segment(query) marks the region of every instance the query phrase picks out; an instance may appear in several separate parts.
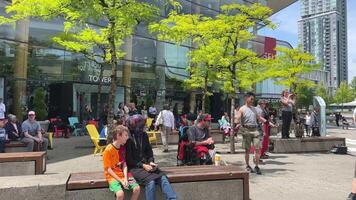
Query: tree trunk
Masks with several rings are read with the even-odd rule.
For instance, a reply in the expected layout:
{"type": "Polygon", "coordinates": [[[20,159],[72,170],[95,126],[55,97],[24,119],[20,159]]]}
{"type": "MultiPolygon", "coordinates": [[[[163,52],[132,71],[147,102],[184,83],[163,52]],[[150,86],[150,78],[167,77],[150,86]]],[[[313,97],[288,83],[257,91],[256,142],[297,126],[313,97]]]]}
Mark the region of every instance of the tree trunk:
{"type": "MultiPolygon", "coordinates": [[[[231,114],[230,119],[231,123],[231,127],[234,129],[235,126],[234,121],[234,117],[235,113],[234,112],[235,100],[235,96],[232,96],[231,101],[231,114]]],[[[234,133],[233,129],[230,133],[230,153],[233,154],[235,153],[235,142],[234,137],[234,133]]]]}
{"type": "Polygon", "coordinates": [[[112,34],[114,34],[113,27],[115,27],[115,23],[111,22],[111,27],[109,35],[108,40],[110,46],[111,62],[112,69],[111,76],[110,91],[109,95],[108,110],[108,120],[109,130],[113,129],[112,128],[112,124],[114,116],[113,113],[115,97],[117,86],[117,58],[116,53],[115,36],[112,34]]]}
{"type": "MultiPolygon", "coordinates": [[[[130,103],[131,99],[131,83],[132,63],[128,61],[125,61],[124,64],[122,75],[122,84],[124,87],[124,103],[130,103]]],[[[126,38],[125,43],[124,49],[126,54],[125,55],[125,59],[128,60],[132,60],[132,41],[133,39],[131,35],[130,37],[126,38]]]]}
{"type": "Polygon", "coordinates": [[[166,64],[165,59],[165,44],[162,42],[158,41],[157,43],[156,60],[157,65],[155,67],[155,72],[157,80],[156,81],[157,87],[156,85],[157,90],[155,103],[156,107],[159,111],[163,109],[163,105],[165,104],[166,90],[166,77],[165,68],[166,64]]]}
{"type": "Polygon", "coordinates": [[[102,64],[101,63],[100,68],[99,80],[98,91],[97,107],[97,116],[98,120],[100,116],[101,105],[101,101],[102,85],[103,83],[102,82],[104,69],[104,65],[102,64]]]}
{"type": "Polygon", "coordinates": [[[15,59],[14,74],[14,96],[13,109],[14,113],[21,122],[23,118],[23,106],[26,105],[26,88],[28,60],[28,49],[29,27],[29,20],[25,19],[27,20],[22,20],[17,22],[16,27],[16,41],[20,41],[16,47],[15,59]]]}
{"type": "Polygon", "coordinates": [[[206,112],[205,107],[206,95],[205,91],[202,96],[202,113],[204,114],[206,112]]]}
{"type": "MultiPolygon", "coordinates": [[[[231,123],[230,122],[232,129],[234,129],[235,125],[234,124],[234,117],[235,113],[234,112],[235,108],[234,110],[235,102],[235,94],[233,94],[233,96],[231,98],[231,104],[230,109],[231,109],[230,113],[231,113],[230,119],[231,123]]],[[[235,153],[235,145],[234,134],[234,130],[232,130],[230,133],[229,138],[230,136],[230,153],[233,154],[235,153]]]]}
{"type": "Polygon", "coordinates": [[[196,105],[196,93],[195,93],[192,91],[191,90],[189,101],[190,99],[189,105],[190,109],[190,113],[194,113],[196,105]]]}

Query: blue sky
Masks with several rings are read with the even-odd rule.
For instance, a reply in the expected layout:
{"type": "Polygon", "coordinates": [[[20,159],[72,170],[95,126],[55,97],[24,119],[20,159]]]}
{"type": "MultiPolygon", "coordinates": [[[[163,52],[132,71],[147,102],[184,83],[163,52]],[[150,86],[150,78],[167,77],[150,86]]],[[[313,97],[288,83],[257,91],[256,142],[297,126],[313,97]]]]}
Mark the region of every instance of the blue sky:
{"type": "MultiPolygon", "coordinates": [[[[270,36],[283,40],[287,41],[295,47],[298,45],[298,23],[297,23],[300,18],[300,3],[299,1],[295,3],[276,14],[271,17],[271,19],[278,27],[274,30],[269,30],[265,29],[260,31],[259,34],[263,35],[270,36]]],[[[351,48],[356,46],[356,0],[347,0],[347,6],[348,42],[348,61],[349,81],[356,76],[356,48],[351,48]]]]}

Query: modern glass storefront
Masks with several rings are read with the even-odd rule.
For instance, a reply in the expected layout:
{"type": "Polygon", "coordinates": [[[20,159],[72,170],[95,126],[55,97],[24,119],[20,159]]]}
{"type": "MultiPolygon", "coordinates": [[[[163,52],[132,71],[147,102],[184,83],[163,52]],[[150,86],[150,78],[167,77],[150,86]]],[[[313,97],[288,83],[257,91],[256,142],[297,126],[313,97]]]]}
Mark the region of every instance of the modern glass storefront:
{"type": "MultiPolygon", "coordinates": [[[[60,18],[49,22],[31,20],[25,25],[21,24],[16,27],[9,25],[0,26],[0,77],[4,77],[4,92],[6,104],[12,113],[14,109],[14,99],[20,99],[23,109],[31,108],[31,99],[35,88],[41,86],[47,91],[46,100],[50,108],[53,102],[50,92],[58,94],[54,96],[65,96],[72,100],[68,104],[79,117],[85,105],[91,105],[96,111],[97,86],[100,81],[104,84],[103,93],[107,93],[110,80],[110,66],[105,66],[103,79],[99,80],[100,67],[93,62],[88,60],[82,55],[68,51],[53,43],[51,38],[63,30],[63,22],[60,18]],[[16,88],[22,88],[15,82],[22,82],[26,92],[20,96],[14,92],[16,88]],[[50,89],[61,84],[71,88],[69,94],[65,91],[50,89]],[[28,66],[26,71],[20,72],[22,65],[28,66]]],[[[193,101],[189,92],[184,91],[180,82],[189,76],[185,69],[189,61],[186,55],[191,48],[190,44],[178,45],[156,40],[154,36],[148,33],[146,24],[140,24],[130,42],[132,51],[119,63],[117,76],[120,84],[123,80],[122,72],[125,65],[129,65],[131,70],[131,81],[130,86],[118,85],[116,105],[128,99],[139,103],[144,102],[148,104],[159,100],[159,96],[173,105],[178,102],[180,111],[184,105],[189,105],[196,108],[190,108],[191,112],[199,108],[199,96],[193,101]],[[131,94],[127,97],[125,87],[129,87],[131,94]]],[[[231,0],[180,0],[183,13],[198,13],[208,16],[213,16],[219,13],[220,6],[224,4],[237,3],[251,4],[259,1],[231,0]]],[[[226,98],[219,93],[211,97],[212,102],[220,104],[221,110],[210,111],[216,113],[222,112],[225,107],[226,98]]],[[[161,8],[161,18],[165,17],[169,12],[171,8],[167,7],[162,1],[151,0],[151,2],[161,8]]],[[[5,15],[5,4],[3,0],[0,4],[0,14],[5,15]]],[[[266,4],[266,0],[258,2],[266,4]]],[[[104,102],[107,97],[103,96],[104,102]]],[[[217,106],[209,106],[214,108],[217,106]]]]}

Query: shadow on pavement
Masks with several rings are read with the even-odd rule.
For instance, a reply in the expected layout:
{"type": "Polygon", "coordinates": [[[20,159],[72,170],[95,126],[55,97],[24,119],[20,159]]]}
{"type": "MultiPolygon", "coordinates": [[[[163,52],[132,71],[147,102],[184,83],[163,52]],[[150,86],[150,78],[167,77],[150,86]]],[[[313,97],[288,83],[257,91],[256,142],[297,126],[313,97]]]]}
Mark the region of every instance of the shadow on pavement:
{"type": "Polygon", "coordinates": [[[267,159],[276,159],[283,158],[287,158],[288,156],[277,155],[273,155],[269,154],[269,158],[267,159]]]}
{"type": "MultiPolygon", "coordinates": [[[[88,136],[74,136],[67,139],[61,138],[54,138],[54,143],[53,150],[49,150],[47,151],[49,158],[49,160],[47,160],[47,164],[49,164],[63,161],[73,159],[84,156],[88,155],[93,154],[94,149],[94,145],[93,144],[88,136]]],[[[97,154],[98,157],[101,154],[97,154]]]]}
{"type": "Polygon", "coordinates": [[[263,167],[261,167],[261,170],[263,174],[270,174],[280,172],[292,171],[291,172],[296,170],[282,169],[263,169],[263,167]]]}
{"type": "Polygon", "coordinates": [[[269,160],[265,160],[262,164],[275,165],[282,165],[295,164],[292,162],[282,162],[269,160]]]}

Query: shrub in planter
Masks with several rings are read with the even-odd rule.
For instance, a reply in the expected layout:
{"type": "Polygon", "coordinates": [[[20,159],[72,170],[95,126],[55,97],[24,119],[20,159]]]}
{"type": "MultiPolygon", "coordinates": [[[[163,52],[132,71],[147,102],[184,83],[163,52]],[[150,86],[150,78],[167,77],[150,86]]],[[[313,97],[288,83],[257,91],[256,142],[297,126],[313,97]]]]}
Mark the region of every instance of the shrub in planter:
{"type": "Polygon", "coordinates": [[[33,109],[36,113],[36,118],[38,121],[42,121],[47,119],[48,114],[47,110],[47,106],[45,102],[45,93],[44,89],[40,87],[40,88],[35,89],[34,93],[33,105],[33,109]]]}

